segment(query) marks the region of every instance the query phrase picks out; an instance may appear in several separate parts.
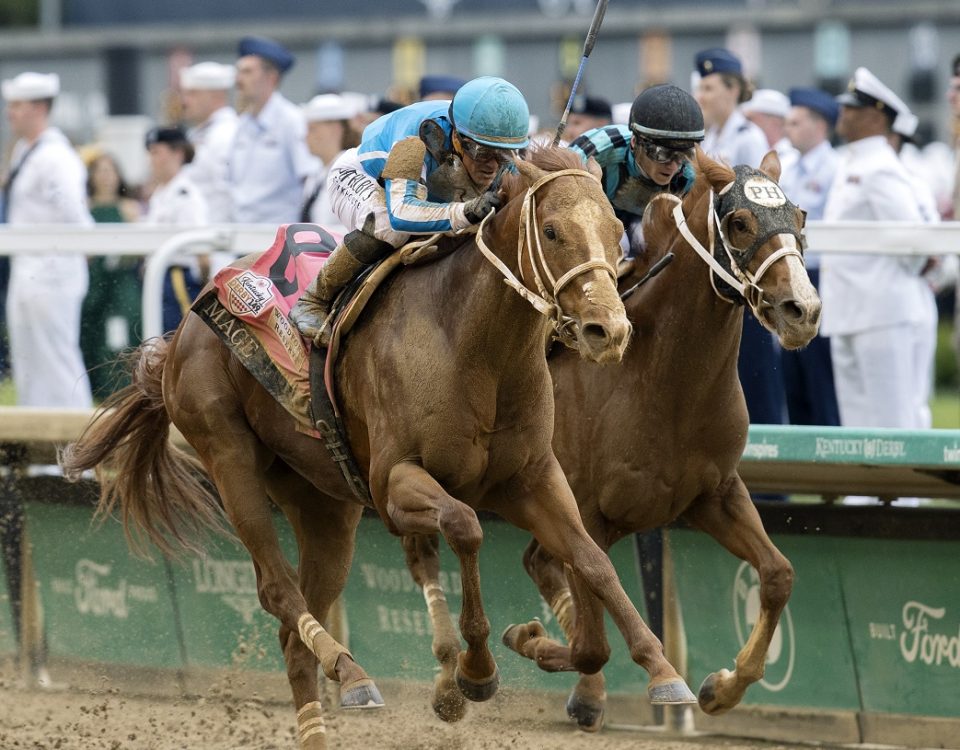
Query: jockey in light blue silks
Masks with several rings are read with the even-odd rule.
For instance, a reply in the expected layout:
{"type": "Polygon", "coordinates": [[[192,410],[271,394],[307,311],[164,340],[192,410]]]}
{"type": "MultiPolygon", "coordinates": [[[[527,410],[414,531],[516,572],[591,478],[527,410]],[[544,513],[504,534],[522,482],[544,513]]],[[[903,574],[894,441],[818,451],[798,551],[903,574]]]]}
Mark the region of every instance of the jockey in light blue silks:
{"type": "Polygon", "coordinates": [[[337,293],[364,268],[407,242],[411,234],[429,234],[458,231],[477,223],[500,204],[495,190],[489,190],[501,168],[512,168],[509,156],[528,145],[529,110],[523,95],[515,86],[498,77],[481,77],[464,84],[451,101],[427,101],[413,104],[379,118],[365,129],[360,147],[345,151],[331,166],[329,178],[332,209],[344,225],[353,229],[331,255],[317,277],[291,311],[290,318],[304,336],[324,345],[329,335],[328,317],[330,306],[337,293]],[[466,183],[456,201],[442,173],[454,160],[466,183]],[[478,197],[462,201],[465,192],[478,197]]]}

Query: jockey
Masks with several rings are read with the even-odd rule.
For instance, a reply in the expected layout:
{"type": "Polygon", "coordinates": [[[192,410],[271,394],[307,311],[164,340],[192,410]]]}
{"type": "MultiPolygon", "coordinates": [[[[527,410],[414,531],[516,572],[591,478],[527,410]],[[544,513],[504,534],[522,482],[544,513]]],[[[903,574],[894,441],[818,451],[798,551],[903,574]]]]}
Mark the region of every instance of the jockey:
{"type": "Polygon", "coordinates": [[[379,118],[365,129],[360,147],[345,151],[331,166],[329,181],[332,208],[345,226],[353,228],[331,255],[312,284],[290,312],[290,319],[304,335],[319,344],[327,343],[329,307],[338,292],[364,268],[406,243],[412,233],[425,235],[459,231],[479,222],[501,203],[492,185],[502,169],[512,169],[511,153],[528,146],[529,108],[517,87],[498,77],[479,77],[462,86],[451,101],[427,101],[413,104],[379,118]],[[453,153],[458,159],[465,190],[459,192],[478,196],[469,200],[451,200],[450,184],[439,184],[453,153]]]}
{"type": "Polygon", "coordinates": [[[656,193],[665,192],[680,196],[688,192],[694,182],[694,172],[690,163],[696,144],[705,138],[704,122],[699,106],[690,94],[676,86],[665,84],[648,88],[636,98],[631,107],[628,125],[611,125],[587,131],[569,145],[585,162],[592,156],[602,169],[604,189],[618,217],[628,227],[638,224],[649,201],[656,193]]]}

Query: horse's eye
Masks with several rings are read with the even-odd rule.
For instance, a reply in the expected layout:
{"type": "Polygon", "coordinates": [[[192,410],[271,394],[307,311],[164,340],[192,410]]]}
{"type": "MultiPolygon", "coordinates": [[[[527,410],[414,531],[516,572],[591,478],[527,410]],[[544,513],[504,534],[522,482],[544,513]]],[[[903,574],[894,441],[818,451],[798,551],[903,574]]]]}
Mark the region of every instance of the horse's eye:
{"type": "Polygon", "coordinates": [[[743,232],[747,230],[747,226],[745,221],[739,218],[733,218],[731,221],[731,225],[734,230],[739,232],[743,232]]]}
{"type": "Polygon", "coordinates": [[[556,240],[557,238],[556,232],[552,226],[546,226],[544,229],[544,233],[547,238],[551,240],[556,240]]]}

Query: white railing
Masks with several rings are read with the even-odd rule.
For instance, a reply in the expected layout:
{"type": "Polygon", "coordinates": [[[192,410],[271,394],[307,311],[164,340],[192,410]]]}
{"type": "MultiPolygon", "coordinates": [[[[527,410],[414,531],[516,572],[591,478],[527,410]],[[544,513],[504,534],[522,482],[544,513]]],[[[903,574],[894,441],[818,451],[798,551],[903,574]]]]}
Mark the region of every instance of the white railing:
{"type": "MultiPolygon", "coordinates": [[[[162,334],[162,291],[164,274],[172,259],[182,254],[227,251],[239,256],[267,249],[272,243],[278,228],[274,225],[229,224],[197,228],[158,227],[135,224],[105,224],[87,228],[67,227],[61,225],[41,225],[26,227],[0,226],[0,256],[34,252],[113,256],[147,256],[144,280],[143,306],[144,338],[162,334]]],[[[857,221],[853,222],[810,222],[806,230],[810,248],[822,254],[842,253],[924,256],[960,254],[960,222],[946,222],[934,225],[918,223],[857,221]]]]}

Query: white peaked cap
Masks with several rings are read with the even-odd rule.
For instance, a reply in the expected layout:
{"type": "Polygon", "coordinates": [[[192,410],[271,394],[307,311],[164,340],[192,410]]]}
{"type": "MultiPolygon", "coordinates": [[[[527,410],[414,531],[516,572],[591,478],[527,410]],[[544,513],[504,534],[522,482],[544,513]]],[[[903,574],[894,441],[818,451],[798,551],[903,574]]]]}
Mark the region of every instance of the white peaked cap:
{"type": "Polygon", "coordinates": [[[791,107],[789,98],[782,92],[772,89],[757,89],[749,100],[740,107],[744,113],[751,113],[766,114],[779,117],[786,117],[791,107]]]}
{"type": "Polygon", "coordinates": [[[372,107],[371,96],[358,92],[346,91],[339,94],[353,109],[355,114],[364,113],[372,111],[372,107]]]}
{"type": "Polygon", "coordinates": [[[200,63],[181,69],[180,74],[180,88],[187,90],[230,90],[234,85],[236,73],[234,66],[209,61],[200,63]]]}
{"type": "Polygon", "coordinates": [[[892,131],[906,138],[912,138],[916,133],[919,121],[917,116],[907,109],[899,112],[896,117],[892,126],[892,131]]]}
{"type": "Polygon", "coordinates": [[[301,107],[305,117],[308,122],[348,120],[357,114],[357,109],[354,103],[338,94],[323,94],[314,97],[301,107]]]}
{"type": "Polygon", "coordinates": [[[853,77],[848,85],[848,90],[836,98],[837,102],[842,105],[856,107],[875,107],[888,112],[894,116],[903,111],[910,111],[902,99],[898,96],[865,67],[861,67],[856,69],[853,77]]]}
{"type": "Polygon", "coordinates": [[[57,74],[45,74],[33,72],[24,72],[12,79],[2,80],[2,96],[5,101],[28,101],[50,99],[58,95],[60,88],[60,80],[57,74]]]}
{"type": "Polygon", "coordinates": [[[621,124],[625,125],[629,123],[629,117],[632,106],[632,102],[621,102],[613,104],[611,108],[612,114],[612,122],[615,124],[621,124]]]}

